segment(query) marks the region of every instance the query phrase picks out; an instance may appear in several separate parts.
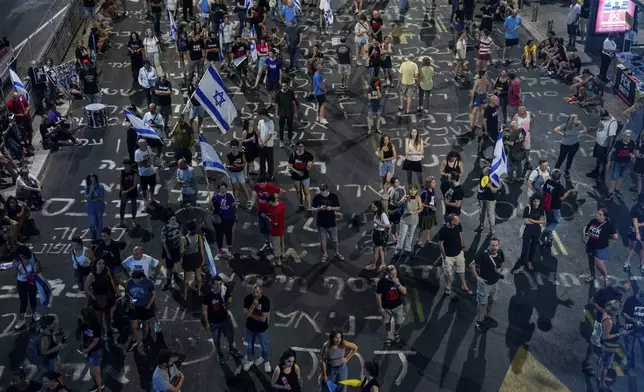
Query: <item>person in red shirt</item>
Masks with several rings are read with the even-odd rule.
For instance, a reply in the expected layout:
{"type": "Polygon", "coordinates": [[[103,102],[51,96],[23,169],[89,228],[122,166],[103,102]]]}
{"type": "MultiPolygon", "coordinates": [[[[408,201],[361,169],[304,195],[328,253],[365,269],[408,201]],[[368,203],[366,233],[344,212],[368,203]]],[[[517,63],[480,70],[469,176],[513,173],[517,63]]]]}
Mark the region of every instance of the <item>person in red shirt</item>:
{"type": "Polygon", "coordinates": [[[265,244],[262,250],[270,246],[270,221],[271,207],[268,201],[268,197],[271,196],[278,195],[284,192],[281,188],[267,181],[266,175],[260,175],[254,187],[252,199],[257,199],[257,209],[258,225],[261,233],[265,238],[265,244]]]}
{"type": "Polygon", "coordinates": [[[7,110],[15,116],[15,120],[20,130],[23,141],[32,149],[31,144],[33,136],[33,130],[31,124],[31,118],[29,109],[29,105],[26,99],[17,92],[13,92],[12,97],[6,102],[7,110]]]}
{"type": "Polygon", "coordinates": [[[264,70],[264,66],[269,56],[269,52],[271,51],[271,45],[267,40],[267,36],[262,36],[260,41],[257,45],[256,48],[258,55],[258,67],[257,65],[258,72],[255,83],[253,88],[257,88],[265,72],[264,70]]]}
{"type": "Polygon", "coordinates": [[[273,249],[274,259],[269,266],[280,266],[285,259],[284,247],[285,220],[286,208],[284,203],[276,199],[275,195],[270,195],[267,199],[268,203],[270,206],[270,224],[271,222],[270,231],[271,242],[273,249]]]}
{"type": "Polygon", "coordinates": [[[507,108],[508,121],[511,121],[517,113],[519,108],[522,104],[522,95],[521,88],[519,80],[514,73],[508,73],[508,77],[510,81],[509,85],[508,94],[508,110],[507,108]]]}

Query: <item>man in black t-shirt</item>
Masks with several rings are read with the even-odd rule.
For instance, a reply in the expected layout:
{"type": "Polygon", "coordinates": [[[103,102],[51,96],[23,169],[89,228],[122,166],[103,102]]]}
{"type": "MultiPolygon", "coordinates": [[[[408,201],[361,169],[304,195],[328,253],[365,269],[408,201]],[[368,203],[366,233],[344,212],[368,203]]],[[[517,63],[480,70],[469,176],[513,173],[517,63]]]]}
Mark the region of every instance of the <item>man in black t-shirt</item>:
{"type": "Polygon", "coordinates": [[[232,298],[230,292],[224,283],[221,277],[217,275],[212,278],[211,283],[212,287],[210,291],[203,296],[202,303],[202,315],[206,330],[212,333],[213,342],[216,350],[219,363],[223,364],[225,361],[221,347],[221,334],[225,337],[228,342],[229,351],[238,366],[240,366],[243,355],[235,346],[234,329],[229,313],[232,303],[232,298]]]}
{"type": "Polygon", "coordinates": [[[586,353],[586,357],[582,363],[583,370],[588,375],[594,375],[594,371],[592,365],[592,359],[595,348],[601,348],[602,327],[601,320],[604,313],[606,304],[612,301],[617,301],[622,302],[624,295],[631,290],[631,283],[627,280],[621,280],[613,285],[608,285],[600,289],[589,301],[586,307],[587,318],[594,319],[593,332],[590,338],[586,353]]]}
{"type": "Polygon", "coordinates": [[[558,168],[551,172],[551,178],[546,181],[543,185],[543,204],[547,222],[545,229],[542,235],[542,241],[546,247],[550,247],[552,242],[553,234],[560,224],[561,218],[561,211],[562,201],[572,193],[574,192],[574,189],[570,189],[566,191],[559,181],[561,176],[561,172],[558,168]]]}
{"type": "Polygon", "coordinates": [[[346,43],[346,37],[342,36],[340,39],[341,44],[336,47],[336,52],[338,64],[338,71],[341,76],[341,88],[346,89],[348,79],[351,73],[351,51],[350,47],[346,43]]]}
{"type": "Polygon", "coordinates": [[[172,96],[173,92],[171,83],[168,79],[168,74],[164,73],[161,78],[155,89],[155,94],[157,98],[157,105],[159,112],[163,118],[164,124],[164,128],[167,137],[167,131],[169,128],[169,121],[172,114],[172,96]]]}
{"type": "Polygon", "coordinates": [[[150,4],[150,8],[153,19],[154,30],[157,37],[161,37],[161,15],[162,15],[164,0],[148,0],[150,4]]]}
{"type": "Polygon", "coordinates": [[[624,336],[624,349],[626,358],[630,369],[634,371],[635,365],[635,343],[639,341],[641,349],[644,344],[644,289],[639,289],[637,294],[630,297],[625,301],[623,308],[622,315],[624,319],[624,329],[631,332],[628,335],[624,336]]]}
{"type": "Polygon", "coordinates": [[[283,79],[280,83],[282,88],[276,93],[275,100],[275,117],[279,117],[279,131],[280,147],[284,147],[284,128],[286,124],[288,131],[289,147],[294,147],[293,138],[293,122],[297,115],[297,101],[293,90],[289,88],[289,82],[283,79]]]}
{"type": "Polygon", "coordinates": [[[500,248],[500,242],[498,238],[492,237],[487,250],[479,254],[471,265],[471,270],[477,280],[477,313],[475,325],[477,330],[481,331],[487,326],[491,326],[497,323],[491,318],[491,314],[493,302],[497,300],[499,288],[498,281],[504,278],[502,274],[502,265],[505,260],[503,252],[500,248]]]}
{"type": "Polygon", "coordinates": [[[310,152],[306,151],[303,142],[299,141],[297,145],[296,151],[291,154],[288,161],[288,169],[294,182],[300,205],[296,212],[300,212],[307,211],[307,217],[311,217],[311,206],[310,183],[310,170],[313,166],[315,162],[315,158],[310,152]]]}
{"type": "Polygon", "coordinates": [[[632,169],[632,165],[631,161],[634,157],[635,143],[632,139],[632,130],[624,130],[622,139],[614,143],[612,152],[608,164],[609,167],[612,163],[612,177],[608,187],[608,193],[607,200],[610,200],[615,194],[619,197],[623,196],[619,189],[623,183],[624,179],[630,177],[632,169]]]}
{"type": "Polygon", "coordinates": [[[211,31],[219,32],[220,26],[223,22],[224,17],[227,15],[227,8],[225,4],[224,4],[222,0],[216,0],[210,4],[210,15],[211,31]]]}
{"type": "Polygon", "coordinates": [[[206,60],[210,62],[220,62],[220,50],[221,50],[219,42],[219,38],[217,32],[211,31],[208,38],[205,43],[206,60]]]}
{"type": "Polygon", "coordinates": [[[499,121],[500,116],[499,97],[493,94],[488,100],[488,104],[483,111],[483,134],[480,139],[479,144],[479,156],[483,158],[485,157],[484,153],[488,146],[495,146],[499,132],[500,120],[499,121]]]}
{"type": "Polygon", "coordinates": [[[483,181],[479,184],[479,189],[477,194],[477,198],[479,203],[479,226],[474,230],[481,233],[484,229],[484,223],[487,218],[489,226],[489,231],[488,236],[490,237],[494,235],[495,231],[495,223],[496,213],[495,208],[498,189],[489,178],[490,175],[490,168],[486,167],[482,172],[482,178],[488,177],[488,181],[482,187],[483,181]]]}
{"type": "Polygon", "coordinates": [[[407,294],[407,288],[402,285],[398,277],[396,267],[392,265],[387,266],[385,276],[379,280],[376,289],[376,297],[379,310],[382,315],[382,320],[386,329],[385,349],[389,349],[393,340],[397,343],[401,342],[399,332],[404,319],[404,309],[402,297],[407,294]],[[391,322],[393,318],[394,322],[394,327],[392,330],[391,322]]]}
{"type": "Polygon", "coordinates": [[[270,373],[272,369],[270,364],[269,351],[269,341],[267,332],[269,325],[268,323],[271,306],[270,300],[265,296],[263,296],[263,290],[261,284],[257,283],[253,285],[252,293],[245,296],[243,306],[246,319],[245,328],[245,340],[247,343],[247,356],[243,366],[243,371],[248,371],[253,364],[257,363],[258,367],[263,361],[265,373],[270,373]],[[257,338],[261,348],[261,358],[254,362],[254,345],[257,338]]]}
{"type": "Polygon", "coordinates": [[[340,205],[339,200],[336,194],[329,192],[327,183],[321,183],[319,186],[320,192],[313,198],[312,205],[312,210],[317,212],[317,225],[322,251],[321,262],[325,263],[327,259],[327,238],[330,238],[333,244],[335,252],[334,257],[344,262],[344,257],[340,254],[337,228],[336,223],[336,212],[340,211],[340,205]]]}
{"type": "Polygon", "coordinates": [[[80,71],[78,75],[78,80],[81,87],[83,93],[90,101],[90,103],[101,103],[101,97],[100,90],[98,84],[98,74],[96,68],[90,65],[90,60],[83,60],[83,67],[80,71]]]}
{"type": "Polygon", "coordinates": [[[121,251],[125,249],[127,245],[123,242],[117,241],[112,239],[112,230],[108,227],[102,228],[101,238],[93,252],[97,259],[104,259],[106,266],[111,272],[115,284],[125,287],[125,277],[122,265],[121,251]]]}
{"type": "Polygon", "coordinates": [[[246,76],[249,62],[249,58],[250,54],[249,47],[242,39],[241,36],[237,36],[236,40],[233,44],[231,48],[230,57],[230,63],[234,66],[242,80],[242,84],[246,76]],[[234,61],[241,58],[246,55],[246,59],[242,61],[234,61]]]}
{"type": "Polygon", "coordinates": [[[630,242],[628,254],[625,262],[622,268],[626,271],[629,271],[631,267],[630,261],[639,242],[640,246],[640,264],[639,268],[642,273],[644,273],[644,247],[642,244],[642,240],[644,237],[644,193],[638,194],[638,201],[631,209],[630,214],[631,222],[630,220],[631,230],[629,237],[630,242]]]}
{"type": "Polygon", "coordinates": [[[465,245],[463,236],[463,232],[459,216],[451,212],[445,216],[446,223],[439,229],[438,236],[442,259],[443,259],[442,266],[446,285],[445,294],[450,296],[451,292],[451,288],[454,276],[454,273],[458,274],[462,290],[470,294],[472,294],[465,279],[465,262],[464,251],[465,245]]]}
{"type": "Polygon", "coordinates": [[[185,80],[190,80],[194,77],[200,79],[203,72],[204,44],[204,42],[200,35],[194,34],[189,37],[188,42],[188,46],[189,60],[188,65],[185,76],[187,79],[185,80]]]}
{"type": "Polygon", "coordinates": [[[464,192],[459,182],[460,178],[458,174],[451,172],[448,179],[450,187],[444,194],[445,213],[446,223],[448,214],[454,214],[460,217],[461,211],[462,200],[464,199],[464,192]]]}

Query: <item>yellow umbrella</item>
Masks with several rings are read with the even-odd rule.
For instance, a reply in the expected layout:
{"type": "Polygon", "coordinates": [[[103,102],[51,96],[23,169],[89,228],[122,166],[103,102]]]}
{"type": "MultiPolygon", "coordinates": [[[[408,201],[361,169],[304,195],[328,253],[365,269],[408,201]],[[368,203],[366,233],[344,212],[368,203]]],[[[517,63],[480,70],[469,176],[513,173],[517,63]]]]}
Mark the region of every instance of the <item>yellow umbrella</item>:
{"type": "Polygon", "coordinates": [[[347,380],[339,381],[339,385],[340,384],[352,387],[360,387],[362,383],[361,380],[357,379],[349,379],[347,380]]]}
{"type": "Polygon", "coordinates": [[[484,176],[483,178],[482,176],[480,183],[481,187],[485,187],[489,182],[489,176],[484,176]]]}

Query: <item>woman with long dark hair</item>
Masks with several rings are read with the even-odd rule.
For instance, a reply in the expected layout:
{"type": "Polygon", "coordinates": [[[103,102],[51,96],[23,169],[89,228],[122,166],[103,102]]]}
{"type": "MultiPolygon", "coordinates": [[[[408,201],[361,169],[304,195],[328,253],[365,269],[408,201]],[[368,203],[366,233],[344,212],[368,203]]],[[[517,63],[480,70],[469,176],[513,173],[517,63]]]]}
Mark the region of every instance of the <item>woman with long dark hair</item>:
{"type": "MultiPolygon", "coordinates": [[[[87,277],[85,281],[85,294],[89,297],[91,306],[97,318],[102,324],[105,333],[111,329],[111,308],[114,306],[116,297],[118,292],[112,276],[103,259],[99,259],[94,264],[91,272],[87,277]]],[[[111,331],[114,333],[119,332],[113,328],[111,331]]]]}
{"type": "Polygon", "coordinates": [[[440,189],[443,194],[449,190],[450,186],[449,178],[451,173],[458,174],[459,178],[463,178],[465,174],[464,170],[463,161],[461,155],[457,151],[451,150],[446,156],[440,166],[439,171],[441,175],[440,184],[440,189]]]}
{"type": "Polygon", "coordinates": [[[252,120],[245,119],[243,123],[241,141],[246,162],[246,170],[245,177],[248,179],[249,174],[256,174],[251,170],[254,165],[254,160],[258,158],[259,154],[258,134],[252,120]]]}
{"type": "Polygon", "coordinates": [[[15,270],[16,276],[16,285],[20,303],[18,318],[13,328],[18,330],[25,326],[25,315],[27,308],[28,303],[32,312],[32,318],[34,322],[39,321],[40,317],[36,311],[38,302],[37,298],[36,275],[43,270],[43,265],[35,256],[29,247],[25,245],[19,245],[16,250],[17,257],[12,264],[15,270]]]}
{"type": "Polygon", "coordinates": [[[380,126],[380,117],[382,113],[382,107],[381,103],[382,95],[380,80],[376,77],[372,77],[369,87],[367,91],[368,105],[368,110],[367,125],[368,127],[367,134],[370,135],[375,124],[376,133],[382,133],[380,126]]]}
{"type": "Polygon", "coordinates": [[[102,380],[101,370],[102,352],[104,343],[102,337],[102,329],[100,320],[93,307],[89,306],[82,309],[79,328],[81,333],[81,338],[82,352],[86,357],[90,373],[95,382],[96,387],[92,390],[102,392],[105,387],[102,380]]]}
{"type": "Polygon", "coordinates": [[[71,253],[75,279],[79,292],[83,291],[85,287],[85,281],[87,277],[91,272],[91,268],[95,261],[95,257],[92,250],[89,248],[84,246],[82,239],[77,236],[72,238],[72,246],[71,253]]]}
{"type": "Polygon", "coordinates": [[[383,203],[379,200],[372,202],[371,208],[374,215],[374,219],[372,235],[373,247],[373,261],[365,267],[365,270],[375,270],[379,263],[378,271],[383,271],[386,267],[385,255],[384,248],[387,246],[389,231],[391,227],[387,211],[383,208],[383,203]]]}
{"type": "Polygon", "coordinates": [[[195,277],[197,294],[200,295],[201,292],[202,280],[200,269],[205,261],[204,238],[196,232],[196,225],[194,221],[186,223],[185,227],[187,234],[181,238],[180,244],[181,264],[184,271],[183,292],[183,299],[187,300],[188,284],[190,281],[191,275],[195,277]]]}
{"type": "Polygon", "coordinates": [[[406,172],[408,186],[412,184],[412,173],[416,173],[416,177],[419,185],[423,185],[422,166],[422,160],[424,156],[424,145],[423,141],[420,137],[418,129],[413,126],[409,133],[409,137],[405,139],[405,159],[401,168],[406,172]]]}
{"type": "Polygon", "coordinates": [[[360,388],[360,392],[380,392],[379,385],[377,378],[379,375],[379,364],[374,361],[367,361],[364,366],[364,374],[365,376],[363,380],[360,388]]]}
{"type": "Polygon", "coordinates": [[[137,82],[138,78],[139,72],[143,65],[143,42],[137,32],[132,32],[127,45],[131,63],[131,69],[133,80],[137,82]]]}
{"type": "Polygon", "coordinates": [[[387,193],[388,187],[395,170],[395,164],[397,157],[395,146],[392,144],[388,135],[383,135],[380,140],[380,144],[377,151],[379,162],[379,175],[382,179],[381,188],[383,195],[387,193]]]}
{"type": "Polygon", "coordinates": [[[279,363],[275,368],[272,375],[271,384],[275,390],[286,390],[294,392],[301,392],[302,381],[299,367],[296,363],[296,352],[290,348],[281,355],[279,363]]]}
{"type": "Polygon", "coordinates": [[[98,241],[101,237],[101,232],[103,228],[103,217],[105,210],[105,190],[103,185],[99,181],[97,175],[92,173],[86,177],[84,194],[87,202],[87,211],[89,223],[89,231],[93,240],[98,241]]]}
{"type": "Polygon", "coordinates": [[[338,385],[337,392],[346,392],[347,387],[338,383],[348,379],[348,369],[346,364],[355,354],[358,350],[358,346],[353,343],[346,341],[342,331],[334,327],[329,334],[329,339],[323,345],[321,351],[321,373],[320,378],[321,392],[328,391],[327,380],[338,385]]]}
{"type": "Polygon", "coordinates": [[[541,235],[542,225],[546,223],[545,213],[541,204],[541,199],[538,194],[534,194],[530,199],[530,205],[525,207],[523,213],[523,232],[519,234],[523,237],[522,251],[520,261],[513,267],[511,272],[516,273],[521,272],[526,265],[529,271],[533,271],[533,262],[537,254],[539,246],[539,239],[541,235]]]}
{"type": "Polygon", "coordinates": [[[499,97],[499,104],[503,117],[503,123],[507,123],[507,111],[508,101],[509,83],[510,83],[507,70],[502,69],[499,76],[496,81],[494,85],[494,94],[499,97]]]}
{"type": "Polygon", "coordinates": [[[436,210],[436,201],[435,194],[436,180],[434,176],[429,176],[425,181],[425,183],[421,189],[420,197],[423,209],[420,214],[420,221],[419,225],[420,231],[417,242],[417,246],[424,247],[429,243],[431,243],[431,230],[437,225],[436,210]]]}
{"type": "MultiPolygon", "coordinates": [[[[236,209],[238,204],[234,196],[228,192],[228,185],[223,181],[219,186],[219,191],[212,196],[213,216],[213,221],[215,228],[218,251],[215,259],[217,260],[223,256],[224,244],[224,236],[228,247],[228,252],[229,256],[233,257],[233,246],[234,228],[237,217],[236,209]]],[[[246,184],[240,184],[242,187],[246,184]]]]}

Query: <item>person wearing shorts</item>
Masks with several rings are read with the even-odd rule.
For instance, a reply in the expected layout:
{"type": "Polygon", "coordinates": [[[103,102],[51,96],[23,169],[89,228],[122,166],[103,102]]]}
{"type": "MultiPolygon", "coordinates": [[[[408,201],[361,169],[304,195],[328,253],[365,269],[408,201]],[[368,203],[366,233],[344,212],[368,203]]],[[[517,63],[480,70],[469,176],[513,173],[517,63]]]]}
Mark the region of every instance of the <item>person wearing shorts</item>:
{"type": "Polygon", "coordinates": [[[477,288],[476,292],[477,304],[477,312],[475,326],[478,331],[483,331],[488,326],[493,326],[497,323],[492,319],[491,314],[493,303],[498,299],[500,280],[504,278],[502,274],[503,267],[502,266],[505,259],[503,251],[500,248],[500,243],[499,239],[495,237],[490,237],[488,248],[484,251],[478,254],[470,268],[477,281],[477,288]]]}
{"type": "Polygon", "coordinates": [[[404,320],[404,308],[402,299],[407,293],[407,288],[400,282],[395,265],[387,265],[385,276],[379,280],[376,288],[377,300],[377,304],[380,311],[386,332],[386,337],[384,345],[385,349],[390,349],[393,341],[400,344],[400,329],[404,320]],[[392,319],[395,324],[392,329],[392,319]]]}
{"type": "Polygon", "coordinates": [[[325,118],[325,110],[326,96],[327,90],[326,79],[322,72],[323,68],[322,63],[317,63],[317,70],[314,74],[312,78],[313,82],[313,92],[316,98],[317,104],[317,111],[316,122],[325,125],[329,123],[325,118]]]}
{"type": "Polygon", "coordinates": [[[503,58],[504,62],[509,63],[511,58],[510,57],[510,53],[513,48],[518,46],[519,42],[519,38],[518,29],[522,24],[522,20],[521,16],[517,15],[517,10],[512,10],[511,15],[507,17],[504,23],[505,31],[505,46],[503,52],[503,58]]]}
{"type": "Polygon", "coordinates": [[[166,283],[163,287],[164,292],[172,287],[172,281],[175,265],[181,258],[180,248],[181,232],[181,228],[174,214],[170,212],[164,218],[168,222],[161,228],[162,254],[162,260],[164,260],[166,268],[166,283]]]}
{"type": "Polygon", "coordinates": [[[319,186],[320,191],[313,199],[311,208],[317,212],[317,218],[316,222],[322,251],[321,262],[325,263],[327,259],[327,239],[330,239],[333,245],[335,254],[332,257],[344,262],[344,257],[340,254],[336,218],[336,213],[340,211],[340,205],[339,200],[336,194],[330,192],[326,183],[321,183],[319,186]]]}
{"type": "Polygon", "coordinates": [[[340,45],[336,46],[336,51],[338,66],[338,72],[341,77],[341,88],[346,90],[351,70],[352,55],[350,47],[346,43],[346,37],[342,36],[340,39],[340,45]]]}
{"type": "Polygon", "coordinates": [[[624,179],[630,176],[632,169],[632,164],[631,160],[634,156],[635,148],[635,142],[631,140],[632,138],[632,130],[627,130],[623,132],[623,139],[616,142],[614,144],[609,164],[612,162],[612,179],[608,187],[608,191],[609,195],[607,199],[611,199],[613,195],[622,196],[622,195],[619,189],[623,183],[624,179]]]}
{"type": "Polygon", "coordinates": [[[155,312],[154,304],[156,299],[156,294],[153,282],[147,278],[143,270],[137,269],[131,272],[131,277],[126,284],[126,293],[130,302],[130,306],[128,314],[130,319],[131,333],[127,347],[128,352],[133,351],[136,346],[139,345],[142,339],[147,338],[149,332],[150,320],[154,318],[155,312]],[[140,340],[137,336],[139,323],[142,323],[142,332],[140,340]]]}
{"type": "Polygon", "coordinates": [[[469,289],[464,276],[465,270],[465,264],[463,234],[459,216],[453,213],[446,216],[446,223],[440,228],[438,233],[439,241],[439,247],[441,251],[443,259],[442,266],[446,285],[445,292],[446,296],[451,294],[451,288],[454,277],[454,273],[458,274],[461,284],[462,290],[471,294],[471,290],[469,289]]]}
{"type": "Polygon", "coordinates": [[[139,139],[138,143],[139,147],[135,152],[135,161],[138,165],[139,177],[141,182],[140,184],[142,195],[147,207],[149,207],[152,201],[157,183],[156,178],[156,169],[154,166],[154,155],[150,147],[147,143],[145,139],[139,139]]]}
{"type": "Polygon", "coordinates": [[[373,127],[375,124],[376,132],[381,133],[380,124],[380,117],[382,113],[382,107],[381,103],[382,95],[380,84],[380,79],[374,77],[370,83],[370,87],[367,93],[368,103],[368,114],[367,123],[368,129],[367,134],[370,135],[373,127]]]}
{"type": "Polygon", "coordinates": [[[404,108],[402,104],[406,102],[406,113],[411,114],[411,103],[417,89],[417,83],[419,76],[419,70],[418,65],[413,61],[415,57],[411,54],[407,56],[406,61],[401,64],[399,68],[399,76],[398,82],[400,89],[400,100],[398,108],[400,114],[404,108]]]}

